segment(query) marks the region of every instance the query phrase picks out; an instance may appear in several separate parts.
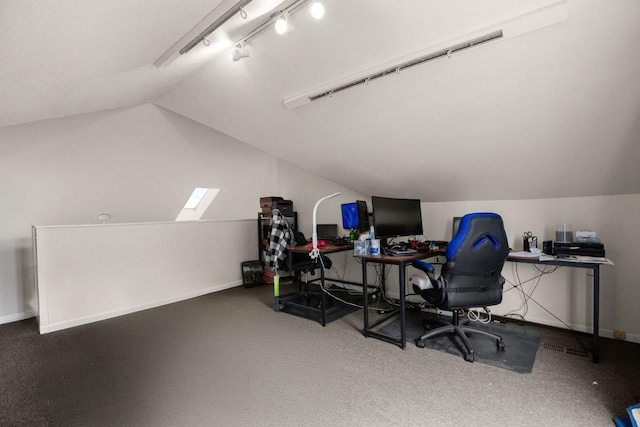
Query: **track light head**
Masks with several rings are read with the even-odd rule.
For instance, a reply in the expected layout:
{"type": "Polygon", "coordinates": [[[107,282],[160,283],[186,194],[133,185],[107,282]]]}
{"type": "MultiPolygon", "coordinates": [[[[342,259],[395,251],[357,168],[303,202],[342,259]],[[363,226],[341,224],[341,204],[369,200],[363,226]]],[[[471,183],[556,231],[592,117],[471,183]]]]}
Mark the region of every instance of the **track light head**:
{"type": "Polygon", "coordinates": [[[322,18],[323,17],[325,12],[324,7],[322,3],[314,0],[311,5],[309,10],[310,14],[313,18],[318,20],[322,18]]]}
{"type": "Polygon", "coordinates": [[[290,33],[294,31],[294,27],[289,21],[289,14],[286,12],[281,12],[276,16],[274,25],[275,29],[278,34],[283,35],[287,33],[290,33]]]}
{"type": "Polygon", "coordinates": [[[251,55],[249,51],[245,46],[244,44],[238,44],[234,49],[231,54],[231,59],[235,62],[239,61],[240,59],[247,58],[251,55]]]}

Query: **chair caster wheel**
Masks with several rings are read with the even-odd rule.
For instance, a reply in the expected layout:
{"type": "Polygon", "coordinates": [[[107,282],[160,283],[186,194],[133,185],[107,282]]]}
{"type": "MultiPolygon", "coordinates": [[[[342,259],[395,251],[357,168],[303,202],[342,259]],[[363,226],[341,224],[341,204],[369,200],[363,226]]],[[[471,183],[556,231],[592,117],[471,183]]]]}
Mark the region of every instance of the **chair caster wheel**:
{"type": "Polygon", "coordinates": [[[505,345],[503,341],[501,340],[497,340],[497,347],[499,351],[504,351],[505,349],[505,345]]]}
{"type": "Polygon", "coordinates": [[[465,353],[464,359],[469,362],[473,363],[475,359],[475,357],[474,353],[467,353],[466,355],[465,353]]]}
{"type": "Polygon", "coordinates": [[[420,348],[425,348],[425,342],[423,340],[419,340],[416,342],[416,346],[420,348]]]}

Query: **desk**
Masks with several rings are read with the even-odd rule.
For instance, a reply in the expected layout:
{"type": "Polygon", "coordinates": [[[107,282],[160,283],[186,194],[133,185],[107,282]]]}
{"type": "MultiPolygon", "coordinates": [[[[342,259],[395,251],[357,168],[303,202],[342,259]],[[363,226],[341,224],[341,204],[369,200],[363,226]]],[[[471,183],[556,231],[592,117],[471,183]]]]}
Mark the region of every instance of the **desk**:
{"type": "Polygon", "coordinates": [[[593,327],[592,360],[595,364],[599,362],[599,295],[600,281],[599,277],[600,271],[600,265],[607,264],[613,264],[609,260],[602,262],[574,260],[560,259],[556,258],[551,260],[540,261],[539,259],[531,258],[523,258],[512,256],[508,256],[507,261],[511,262],[522,263],[568,267],[592,269],[593,275],[593,327]]]}
{"type": "Polygon", "coordinates": [[[365,337],[373,337],[400,346],[403,350],[406,346],[405,307],[405,289],[406,287],[405,274],[406,267],[413,261],[445,254],[443,250],[438,251],[418,252],[414,254],[403,256],[372,256],[354,255],[354,257],[361,259],[362,265],[362,278],[363,284],[367,284],[367,263],[377,263],[383,265],[382,280],[382,286],[385,286],[384,265],[397,265],[399,272],[399,292],[400,306],[387,314],[370,325],[369,323],[368,300],[367,286],[363,286],[364,304],[364,328],[363,333],[365,337]],[[400,314],[400,327],[401,335],[400,339],[371,330],[397,314],[400,314]]]}
{"type": "MultiPolygon", "coordinates": [[[[326,246],[317,248],[322,256],[333,253],[348,251],[353,249],[353,245],[344,245],[340,246],[332,244],[327,244],[326,246]]],[[[320,322],[324,327],[326,324],[326,308],[327,304],[325,292],[321,289],[320,304],[319,313],[320,311],[320,322]]],[[[274,282],[274,293],[275,311],[280,311],[280,304],[282,299],[293,296],[296,296],[300,293],[296,292],[281,296],[274,282]]],[[[309,254],[312,248],[310,245],[302,245],[298,246],[291,246],[287,248],[290,254],[296,253],[309,254]]],[[[321,286],[324,289],[325,277],[324,269],[319,260],[317,260],[317,264],[320,271],[320,278],[310,281],[320,280],[321,286]]],[[[292,258],[290,255],[289,260],[289,270],[292,271],[292,266],[291,262],[292,258]]],[[[330,279],[338,282],[353,283],[335,279],[330,279]]]]}

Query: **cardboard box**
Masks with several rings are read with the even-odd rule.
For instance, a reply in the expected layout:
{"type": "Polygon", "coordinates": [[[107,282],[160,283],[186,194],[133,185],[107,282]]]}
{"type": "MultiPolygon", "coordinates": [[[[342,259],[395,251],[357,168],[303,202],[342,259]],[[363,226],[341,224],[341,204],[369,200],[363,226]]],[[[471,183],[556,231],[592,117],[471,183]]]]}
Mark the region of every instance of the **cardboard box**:
{"type": "Polygon", "coordinates": [[[260,207],[263,215],[271,215],[273,207],[274,209],[275,207],[275,203],[279,201],[282,201],[284,199],[282,197],[274,196],[269,196],[267,197],[261,197],[260,200],[260,207]]]}

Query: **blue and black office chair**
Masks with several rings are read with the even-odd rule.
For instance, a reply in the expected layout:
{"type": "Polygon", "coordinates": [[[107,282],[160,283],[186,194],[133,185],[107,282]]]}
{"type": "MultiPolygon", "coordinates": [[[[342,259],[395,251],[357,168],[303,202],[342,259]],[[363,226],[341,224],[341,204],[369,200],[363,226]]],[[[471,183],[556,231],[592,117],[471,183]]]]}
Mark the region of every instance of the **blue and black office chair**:
{"type": "MultiPolygon", "coordinates": [[[[421,275],[412,276],[409,281],[413,286],[414,291],[423,297],[427,302],[440,309],[454,312],[452,323],[436,322],[445,325],[429,331],[422,335],[416,342],[417,346],[424,347],[425,340],[442,334],[453,333],[460,337],[467,352],[464,356],[465,360],[473,362],[475,357],[470,341],[465,333],[480,334],[495,339],[499,350],[504,350],[504,343],[501,336],[487,331],[460,325],[458,310],[499,304],[502,300],[502,289],[505,282],[501,272],[509,251],[507,239],[502,219],[497,213],[471,213],[462,217],[457,233],[446,248],[446,263],[442,268],[440,276],[436,278],[433,265],[423,261],[414,261],[411,265],[427,274],[428,281],[421,275]]],[[[425,320],[425,327],[431,322],[425,320]]]]}

